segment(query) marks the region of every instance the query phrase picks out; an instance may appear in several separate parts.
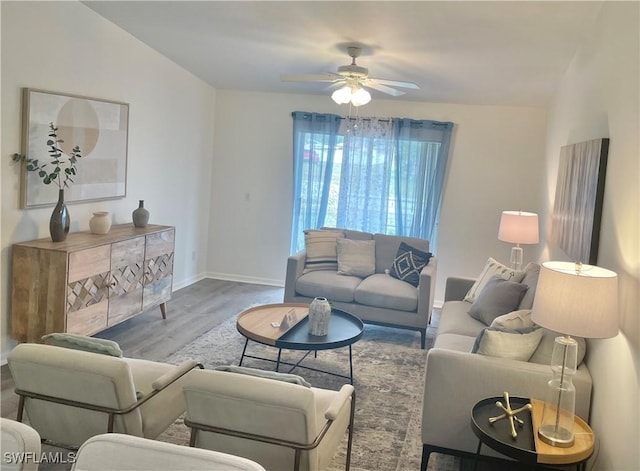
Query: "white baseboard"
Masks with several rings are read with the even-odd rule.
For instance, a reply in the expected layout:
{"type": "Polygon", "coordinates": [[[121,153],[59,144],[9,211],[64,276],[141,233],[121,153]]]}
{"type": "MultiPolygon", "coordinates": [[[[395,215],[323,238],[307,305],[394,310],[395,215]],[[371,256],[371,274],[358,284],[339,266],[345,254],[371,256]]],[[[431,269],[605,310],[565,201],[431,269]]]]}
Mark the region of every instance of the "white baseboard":
{"type": "Polygon", "coordinates": [[[280,287],[284,287],[284,280],[279,279],[275,279],[255,277],[240,276],[236,275],[223,273],[213,272],[209,272],[205,274],[205,278],[217,279],[222,280],[239,282],[271,286],[280,287]]]}

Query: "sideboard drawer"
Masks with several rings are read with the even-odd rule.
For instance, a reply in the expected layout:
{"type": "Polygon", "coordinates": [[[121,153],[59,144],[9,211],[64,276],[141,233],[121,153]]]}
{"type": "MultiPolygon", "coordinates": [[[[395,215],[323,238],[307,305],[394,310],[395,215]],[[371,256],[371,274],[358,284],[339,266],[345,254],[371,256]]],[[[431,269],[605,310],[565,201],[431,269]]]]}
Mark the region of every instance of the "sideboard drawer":
{"type": "Polygon", "coordinates": [[[70,283],[81,279],[88,278],[94,275],[110,271],[110,264],[111,244],[102,246],[88,249],[70,253],[69,255],[68,282],[70,283]]]}
{"type": "Polygon", "coordinates": [[[91,335],[107,328],[107,320],[108,300],[106,299],[101,302],[80,310],[67,313],[66,332],[83,335],[91,335]]]}

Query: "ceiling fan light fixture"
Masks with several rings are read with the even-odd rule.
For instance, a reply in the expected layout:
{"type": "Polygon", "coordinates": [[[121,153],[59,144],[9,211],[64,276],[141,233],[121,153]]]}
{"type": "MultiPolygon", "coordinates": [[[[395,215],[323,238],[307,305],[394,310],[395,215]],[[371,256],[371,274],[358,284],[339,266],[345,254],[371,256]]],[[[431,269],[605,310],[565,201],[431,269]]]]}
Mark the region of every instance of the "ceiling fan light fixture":
{"type": "Polygon", "coordinates": [[[359,87],[356,91],[352,93],[351,98],[351,103],[355,106],[361,106],[366,104],[371,101],[371,96],[369,92],[363,88],[359,87]]]}
{"type": "Polygon", "coordinates": [[[350,86],[345,85],[332,93],[331,97],[335,103],[339,104],[346,104],[351,100],[352,96],[352,92],[350,86]]]}

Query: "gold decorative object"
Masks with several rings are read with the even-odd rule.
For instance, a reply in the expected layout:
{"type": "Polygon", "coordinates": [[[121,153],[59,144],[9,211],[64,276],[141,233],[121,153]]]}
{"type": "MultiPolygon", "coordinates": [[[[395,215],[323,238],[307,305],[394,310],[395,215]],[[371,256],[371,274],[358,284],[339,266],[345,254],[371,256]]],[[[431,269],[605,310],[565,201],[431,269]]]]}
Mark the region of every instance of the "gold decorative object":
{"type": "Polygon", "coordinates": [[[498,416],[492,417],[488,419],[489,423],[493,424],[498,421],[507,418],[509,421],[511,429],[511,435],[513,439],[517,439],[517,433],[514,422],[517,422],[521,428],[525,423],[515,415],[521,412],[532,409],[532,405],[528,403],[517,409],[513,410],[510,405],[508,392],[504,392],[504,399],[506,406],[500,401],[496,401],[496,406],[503,410],[505,412],[498,416]]]}

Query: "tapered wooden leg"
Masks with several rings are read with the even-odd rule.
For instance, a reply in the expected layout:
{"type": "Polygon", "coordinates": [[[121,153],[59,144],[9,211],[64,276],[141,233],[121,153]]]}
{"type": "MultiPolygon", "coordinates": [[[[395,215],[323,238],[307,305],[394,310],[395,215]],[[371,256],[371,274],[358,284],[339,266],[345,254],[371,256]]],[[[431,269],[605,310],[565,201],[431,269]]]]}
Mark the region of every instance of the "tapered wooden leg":
{"type": "Polygon", "coordinates": [[[164,319],[166,319],[166,303],[162,303],[159,305],[161,312],[163,320],[164,319]]]}

